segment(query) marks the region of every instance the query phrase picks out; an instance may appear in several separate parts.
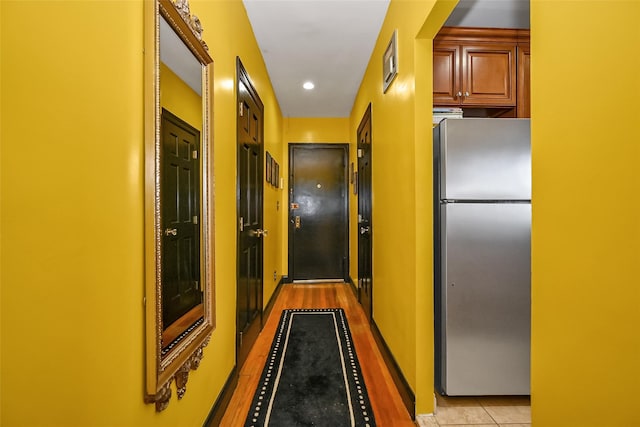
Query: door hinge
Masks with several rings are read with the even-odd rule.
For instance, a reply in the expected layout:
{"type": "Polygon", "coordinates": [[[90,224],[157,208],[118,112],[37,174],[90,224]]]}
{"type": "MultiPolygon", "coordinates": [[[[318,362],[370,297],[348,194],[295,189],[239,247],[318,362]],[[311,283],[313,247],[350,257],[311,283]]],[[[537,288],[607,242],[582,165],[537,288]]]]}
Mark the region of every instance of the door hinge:
{"type": "Polygon", "coordinates": [[[192,217],[192,221],[194,225],[197,225],[198,223],[198,217],[199,216],[195,215],[192,217]]]}
{"type": "Polygon", "coordinates": [[[198,159],[198,152],[199,151],[196,150],[192,151],[192,159],[198,159]]]}
{"type": "Polygon", "coordinates": [[[239,116],[242,117],[243,117],[244,113],[243,109],[244,110],[243,106],[244,108],[244,104],[245,103],[241,102],[239,104],[239,116]]]}
{"type": "Polygon", "coordinates": [[[364,154],[364,150],[359,148],[358,150],[357,148],[357,156],[358,158],[362,158],[364,154]]]}
{"type": "Polygon", "coordinates": [[[239,344],[240,348],[242,346],[243,338],[243,332],[240,332],[239,335],[239,344]]]}
{"type": "Polygon", "coordinates": [[[243,217],[240,217],[239,220],[239,226],[241,233],[244,229],[244,222],[243,217]]]}

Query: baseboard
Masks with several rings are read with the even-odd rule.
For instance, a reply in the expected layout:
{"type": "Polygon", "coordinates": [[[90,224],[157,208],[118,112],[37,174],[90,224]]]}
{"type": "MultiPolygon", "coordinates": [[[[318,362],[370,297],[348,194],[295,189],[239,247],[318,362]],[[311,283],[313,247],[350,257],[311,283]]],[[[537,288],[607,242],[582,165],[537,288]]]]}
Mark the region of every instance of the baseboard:
{"type": "Polygon", "coordinates": [[[350,287],[357,300],[359,301],[359,298],[358,289],[351,276],[349,276],[347,282],[347,283],[351,285],[350,287]]]}
{"type": "Polygon", "coordinates": [[[394,357],[377,326],[372,319],[371,325],[371,329],[375,340],[381,352],[386,365],[389,370],[405,406],[413,420],[415,420],[415,396],[413,391],[409,385],[394,357]]]}
{"type": "Polygon", "coordinates": [[[214,427],[219,426],[230,401],[237,385],[239,376],[238,375],[237,367],[235,365],[231,372],[209,414],[202,427],[214,427]]]}
{"type": "MultiPolygon", "coordinates": [[[[218,398],[214,404],[203,426],[204,427],[214,427],[219,425],[237,385],[239,376],[238,369],[235,365],[223,388],[218,398]]],[[[263,323],[260,327],[264,326],[264,322],[268,317],[273,308],[275,302],[283,284],[287,282],[284,276],[278,283],[267,305],[263,311],[262,319],[263,323]]]]}
{"type": "Polygon", "coordinates": [[[283,284],[288,282],[285,282],[285,278],[284,275],[278,283],[265,308],[262,315],[262,327],[263,327],[271,312],[281,289],[283,284]]]}

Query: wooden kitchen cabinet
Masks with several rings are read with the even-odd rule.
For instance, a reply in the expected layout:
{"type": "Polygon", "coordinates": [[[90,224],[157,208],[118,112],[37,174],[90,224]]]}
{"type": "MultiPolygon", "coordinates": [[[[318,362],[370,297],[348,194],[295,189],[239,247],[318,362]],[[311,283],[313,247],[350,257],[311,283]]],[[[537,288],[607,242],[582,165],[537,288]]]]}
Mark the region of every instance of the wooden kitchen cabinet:
{"type": "Polygon", "coordinates": [[[448,106],[482,108],[516,108],[519,100],[518,91],[518,49],[519,43],[529,42],[529,30],[465,28],[444,27],[434,40],[433,57],[433,106],[448,106]]]}
{"type": "Polygon", "coordinates": [[[433,102],[435,106],[449,105],[458,106],[460,102],[456,94],[459,90],[460,82],[460,46],[456,44],[442,43],[436,44],[434,41],[433,56],[433,102]]]}
{"type": "Polygon", "coordinates": [[[517,52],[518,57],[517,64],[518,69],[517,84],[517,117],[522,118],[528,118],[531,116],[530,111],[530,47],[528,43],[527,44],[518,45],[517,52]]]}
{"type": "Polygon", "coordinates": [[[434,105],[465,106],[516,106],[516,47],[507,45],[456,45],[448,43],[442,43],[434,46],[434,105]]]}

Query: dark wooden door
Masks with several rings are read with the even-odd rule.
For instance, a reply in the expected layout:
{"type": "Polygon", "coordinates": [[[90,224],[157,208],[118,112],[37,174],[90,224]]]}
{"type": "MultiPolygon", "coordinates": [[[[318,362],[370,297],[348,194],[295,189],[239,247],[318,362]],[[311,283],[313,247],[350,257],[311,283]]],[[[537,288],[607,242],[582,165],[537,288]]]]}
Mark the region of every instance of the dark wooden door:
{"type": "Polygon", "coordinates": [[[372,191],[371,170],[372,166],[371,143],[372,126],[371,121],[371,105],[369,105],[362,119],[357,132],[358,143],[357,147],[358,153],[358,271],[359,300],[368,318],[372,319],[373,311],[372,307],[373,299],[372,258],[372,237],[373,233],[372,210],[372,191]]]}
{"type": "Polygon", "coordinates": [[[348,269],[348,195],[347,168],[348,146],[341,144],[290,144],[289,155],[290,187],[289,202],[289,274],[294,281],[313,280],[346,280],[348,269]]]}
{"type": "Polygon", "coordinates": [[[237,366],[241,367],[247,355],[259,333],[262,325],[263,291],[263,168],[263,105],[251,83],[245,70],[238,59],[238,80],[237,95],[238,99],[237,122],[238,194],[237,206],[238,216],[238,249],[237,306],[237,366]]]}
{"type": "Polygon", "coordinates": [[[161,176],[162,260],[162,296],[163,330],[202,302],[200,271],[199,171],[200,135],[199,131],[163,108],[161,119],[161,176]]]}

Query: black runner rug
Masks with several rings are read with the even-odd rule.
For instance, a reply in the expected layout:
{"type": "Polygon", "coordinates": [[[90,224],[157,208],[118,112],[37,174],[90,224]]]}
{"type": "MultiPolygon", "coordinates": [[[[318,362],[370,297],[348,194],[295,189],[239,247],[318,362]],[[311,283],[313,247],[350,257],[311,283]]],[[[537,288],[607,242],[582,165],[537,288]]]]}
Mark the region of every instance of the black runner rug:
{"type": "Polygon", "coordinates": [[[276,427],[301,426],[352,427],[372,427],[376,425],[345,315],[343,309],[304,309],[300,310],[284,310],[246,421],[245,427],[271,426],[276,427]]]}

